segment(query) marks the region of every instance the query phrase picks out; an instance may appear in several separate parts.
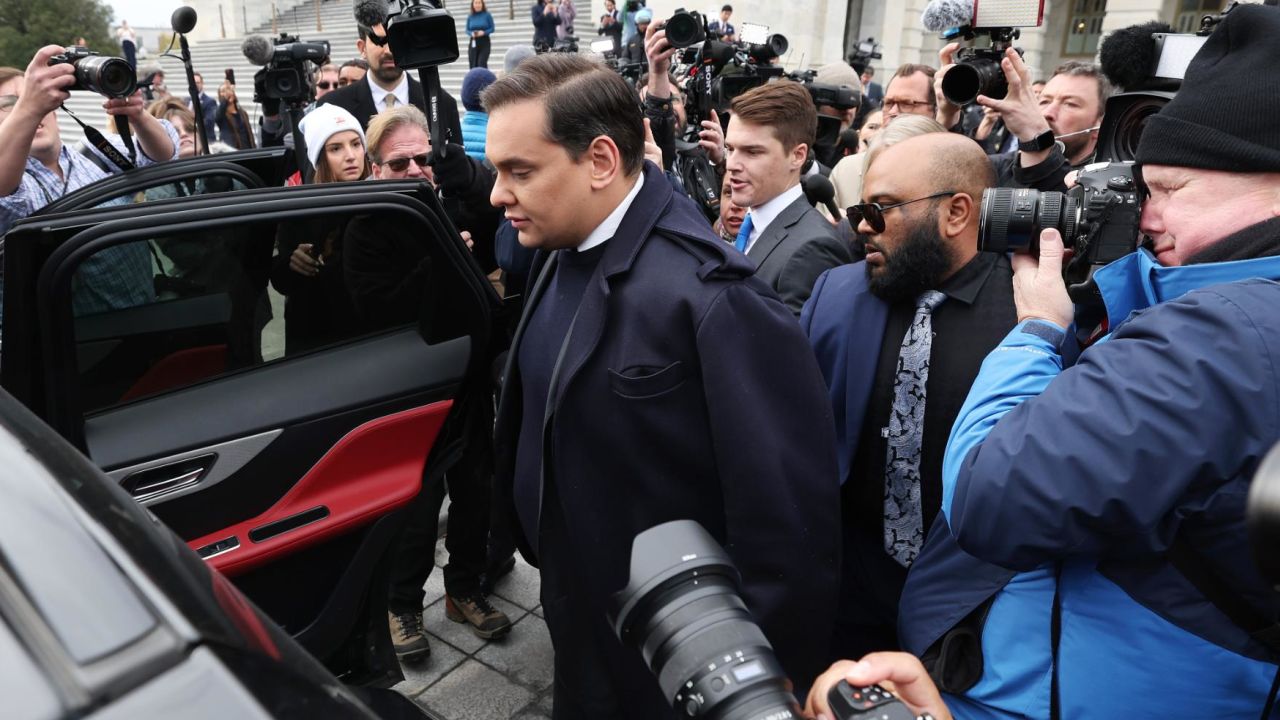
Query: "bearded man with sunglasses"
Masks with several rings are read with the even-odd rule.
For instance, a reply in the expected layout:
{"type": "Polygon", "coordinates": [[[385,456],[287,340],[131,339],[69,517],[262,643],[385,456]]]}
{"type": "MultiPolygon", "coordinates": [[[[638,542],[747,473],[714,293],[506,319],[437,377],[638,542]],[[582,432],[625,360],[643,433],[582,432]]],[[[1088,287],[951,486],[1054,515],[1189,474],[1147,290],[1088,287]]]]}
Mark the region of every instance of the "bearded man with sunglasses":
{"type": "Polygon", "coordinates": [[[847,209],[851,224],[868,237],[866,261],[832,269],[820,276],[800,318],[822,368],[837,422],[844,540],[840,605],[832,649],[837,657],[858,658],[870,652],[898,649],[899,598],[908,572],[927,537],[941,503],[942,458],[951,426],[986,353],[1015,325],[1010,263],[1006,256],[976,251],[982,190],[994,183],[994,170],[979,146],[961,135],[930,133],[875,151],[862,186],[865,202],[847,209]]]}

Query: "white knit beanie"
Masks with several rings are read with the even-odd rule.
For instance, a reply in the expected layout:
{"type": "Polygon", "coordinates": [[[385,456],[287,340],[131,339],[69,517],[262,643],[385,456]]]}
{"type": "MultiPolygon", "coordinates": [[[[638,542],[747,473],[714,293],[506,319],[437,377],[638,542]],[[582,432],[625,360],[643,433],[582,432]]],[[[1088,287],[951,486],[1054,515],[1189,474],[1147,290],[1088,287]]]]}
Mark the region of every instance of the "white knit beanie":
{"type": "Polygon", "coordinates": [[[350,112],[333,104],[319,105],[305,116],[299,124],[305,140],[308,156],[313,167],[317,164],[321,152],[328,139],[339,132],[354,131],[360,136],[361,142],[365,144],[365,134],[360,124],[350,112]]]}

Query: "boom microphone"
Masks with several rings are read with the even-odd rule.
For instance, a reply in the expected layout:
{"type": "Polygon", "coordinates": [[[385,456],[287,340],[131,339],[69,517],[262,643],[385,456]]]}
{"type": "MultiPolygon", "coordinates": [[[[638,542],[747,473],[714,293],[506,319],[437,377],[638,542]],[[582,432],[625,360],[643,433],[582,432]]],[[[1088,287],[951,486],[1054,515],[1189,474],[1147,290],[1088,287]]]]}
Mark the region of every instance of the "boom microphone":
{"type": "Polygon", "coordinates": [[[195,27],[197,20],[197,13],[195,9],[189,6],[181,6],[174,11],[171,16],[171,28],[175,33],[184,34],[190,33],[195,27]]]}
{"type": "Polygon", "coordinates": [[[242,42],[242,52],[245,58],[255,65],[264,66],[270,63],[274,55],[274,46],[269,39],[261,35],[250,35],[242,42]]]}
{"type": "Polygon", "coordinates": [[[1157,51],[1152,33],[1176,33],[1175,29],[1166,23],[1153,21],[1147,23],[1131,26],[1114,31],[1102,43],[1100,50],[1100,64],[1103,73],[1112,84],[1126,90],[1134,89],[1149,81],[1157,59],[1157,51]]]}
{"type": "Polygon", "coordinates": [[[973,24],[975,9],[975,2],[963,0],[931,0],[924,9],[921,16],[923,28],[931,32],[941,32],[954,28],[973,24]]]}
{"type": "Polygon", "coordinates": [[[367,28],[371,28],[377,25],[385,25],[386,17],[386,5],[379,0],[354,0],[353,7],[354,17],[357,23],[367,28]]]}

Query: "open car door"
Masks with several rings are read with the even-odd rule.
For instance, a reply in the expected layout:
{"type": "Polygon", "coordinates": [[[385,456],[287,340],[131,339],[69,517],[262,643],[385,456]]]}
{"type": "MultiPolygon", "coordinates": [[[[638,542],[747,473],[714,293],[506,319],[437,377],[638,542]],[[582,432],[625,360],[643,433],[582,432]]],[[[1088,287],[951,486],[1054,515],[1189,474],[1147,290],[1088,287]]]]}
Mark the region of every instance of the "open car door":
{"type": "MultiPolygon", "coordinates": [[[[501,302],[425,183],[390,181],[200,193],[136,204],[90,202],[85,209],[38,214],[17,224],[4,238],[3,344],[0,348],[0,383],[128,490],[340,677],[352,683],[386,682],[400,675],[388,634],[385,598],[391,545],[408,505],[426,482],[435,481],[462,449],[449,420],[463,402],[486,401],[493,347],[490,327],[501,302]],[[302,273],[290,259],[308,246],[324,263],[318,276],[302,273]]],[[[147,190],[127,184],[116,197],[147,190]]]]}

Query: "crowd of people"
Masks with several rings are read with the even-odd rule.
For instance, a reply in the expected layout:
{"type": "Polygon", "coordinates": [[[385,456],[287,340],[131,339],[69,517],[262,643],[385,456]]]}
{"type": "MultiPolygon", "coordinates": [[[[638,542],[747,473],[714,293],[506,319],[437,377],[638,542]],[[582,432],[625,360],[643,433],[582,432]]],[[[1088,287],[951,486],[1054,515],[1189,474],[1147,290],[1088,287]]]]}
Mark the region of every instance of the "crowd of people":
{"type": "MultiPolygon", "coordinates": [[[[1001,187],[1063,193],[1093,161],[1113,85],[1094,63],[1069,61],[1039,79],[1012,48],[999,61],[1009,92],[957,107],[941,90],[959,45],[944,46],[936,65],[902,64],[880,85],[872,66],[831,63],[806,82],[781,78],[746,89],[699,117],[685,103],[690,87],[661,21],[639,3],[607,4],[597,29],[623,61],[646,65],[638,85],[585,54],[546,51],[573,33],[573,0],[539,0],[530,8],[536,47],[513,47],[497,74],[487,68],[494,19],[478,0],[468,14],[469,66],[459,100],[440,95],[440,148],[433,148],[422,85],[397,66],[383,26],[359,27],[359,60],[316,68],[313,100],[298,128],[307,151],[294,183],[417,178],[434,186],[480,264],[521,308],[496,396],[464,408],[468,452],[450,471],[446,615],[487,639],[507,634],[511,621],[485,597],[519,551],[540,568],[543,612],[555,647],[554,718],[671,717],[670,701],[607,621],[609,595],[626,584],[633,536],[668,519],[696,519],[723,545],[741,573],[741,592],[812,717],[831,717],[825,694],[835,682],[889,683],[914,710],[942,718],[1181,716],[1271,717],[1280,680],[1279,595],[1250,559],[1243,508],[1254,470],[1280,435],[1280,323],[1280,137],[1272,120],[1280,94],[1274,72],[1280,9],[1246,5],[1230,11],[1190,64],[1181,91],[1148,121],[1135,155],[1144,243],[1088,281],[1102,315],[1079,315],[1062,275],[1074,239],[1046,229],[1034,254],[979,251],[984,189],[1001,187]],[[826,105],[807,83],[843,88],[856,104],[826,105]],[[1264,623],[1242,624],[1241,604],[1264,623]]],[[[388,267],[426,272],[427,259],[372,217],[280,231],[269,283],[285,298],[288,355],[331,342],[362,322],[411,320],[414,303],[382,280],[388,267]]],[[[49,45],[24,70],[0,69],[0,232],[66,193],[118,171],[96,147],[65,148],[54,115],[75,78],[49,45]]],[[[178,98],[106,100],[107,113],[131,120],[139,165],[197,155],[197,124],[226,149],[293,143],[275,106],[255,128],[228,79],[210,99],[198,75],[196,107],[178,98]]],[[[445,485],[424,492],[394,556],[388,620],[397,654],[408,663],[430,654],[421,608],[445,485]]],[[[736,39],[728,4],[713,23],[718,38],[736,39]]],[[[150,264],[150,258],[98,253],[97,264],[150,264]]],[[[95,308],[132,302],[105,291],[95,308]]]]}

